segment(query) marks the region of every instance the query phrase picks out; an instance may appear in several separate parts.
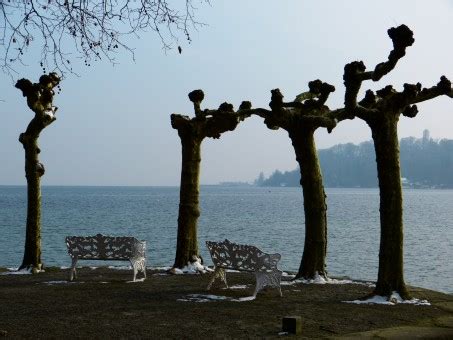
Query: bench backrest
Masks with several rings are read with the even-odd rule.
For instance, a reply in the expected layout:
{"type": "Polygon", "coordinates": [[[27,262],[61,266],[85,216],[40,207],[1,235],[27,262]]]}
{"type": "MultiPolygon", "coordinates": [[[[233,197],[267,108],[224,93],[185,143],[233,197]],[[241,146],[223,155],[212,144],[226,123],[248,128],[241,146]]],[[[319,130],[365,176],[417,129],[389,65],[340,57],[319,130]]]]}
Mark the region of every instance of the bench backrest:
{"type": "Polygon", "coordinates": [[[235,244],[226,239],[224,242],[217,242],[207,241],[206,243],[215,266],[227,269],[250,271],[272,271],[277,270],[277,264],[281,257],[279,253],[273,254],[267,254],[262,252],[261,250],[254,246],[248,245],[235,244]]]}
{"type": "Polygon", "coordinates": [[[66,243],[69,255],[73,258],[86,259],[90,259],[109,260],[113,259],[122,260],[128,260],[137,257],[146,257],[146,241],[140,241],[133,237],[120,237],[104,236],[100,234],[93,236],[70,236],[66,237],[66,243]]]}

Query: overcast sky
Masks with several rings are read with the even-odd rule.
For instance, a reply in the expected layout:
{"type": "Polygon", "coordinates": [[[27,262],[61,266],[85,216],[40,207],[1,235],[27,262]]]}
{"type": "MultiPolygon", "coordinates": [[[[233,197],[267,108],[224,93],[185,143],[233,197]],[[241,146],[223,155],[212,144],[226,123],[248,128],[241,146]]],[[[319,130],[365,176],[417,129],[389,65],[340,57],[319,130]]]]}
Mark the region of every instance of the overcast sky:
{"type": "MultiPolygon", "coordinates": [[[[233,1],[211,0],[211,6],[201,7],[197,14],[199,20],[209,24],[192,35],[192,45],[184,44],[181,56],[174,50],[165,54],[157,37],[150,32],[131,42],[136,51],[135,63],[125,52],[120,57],[120,64],[97,63],[92,67],[78,69],[80,77],[68,76],[61,84],[62,92],[55,97],[55,105],[59,107],[57,121],[43,131],[40,138],[41,160],[45,165],[46,173],[42,180],[43,185],[179,185],[181,164],[181,149],[179,137],[170,124],[170,113],[179,113],[193,116],[193,107],[186,94],[195,89],[203,89],[205,93],[204,107],[215,108],[224,101],[232,102],[236,109],[242,100],[250,100],[254,107],[268,107],[271,89],[279,87],[287,100],[292,100],[298,94],[307,90],[309,81],[318,79],[335,85],[336,89],[326,104],[332,109],[343,106],[344,87],[342,81],[344,64],[361,59],[369,69],[386,59],[392,46],[386,29],[406,23],[414,32],[415,43],[393,71],[376,84],[364,83],[363,90],[381,88],[389,84],[400,90],[403,84],[420,82],[426,87],[436,84],[442,74],[453,80],[453,1],[442,0],[424,1],[420,0],[274,1],[261,0],[233,1]]],[[[203,141],[201,184],[213,184],[224,181],[253,181],[262,170],[267,176],[277,169],[284,171],[295,169],[297,165],[293,149],[286,132],[268,130],[260,118],[254,117],[242,122],[235,131],[223,134],[220,139],[203,141]]],[[[33,116],[19,90],[14,88],[14,82],[4,74],[0,74],[0,130],[0,185],[24,185],[24,151],[17,138],[33,116]]],[[[439,98],[419,105],[419,115],[413,119],[400,117],[399,137],[421,136],[424,129],[429,129],[433,138],[453,138],[453,99],[439,98]]],[[[372,138],[369,129],[361,120],[343,121],[330,135],[320,129],[316,135],[317,148],[325,148],[340,143],[358,143],[372,138]]],[[[18,67],[19,75],[37,81],[41,70],[37,63],[26,67],[18,67]]]]}

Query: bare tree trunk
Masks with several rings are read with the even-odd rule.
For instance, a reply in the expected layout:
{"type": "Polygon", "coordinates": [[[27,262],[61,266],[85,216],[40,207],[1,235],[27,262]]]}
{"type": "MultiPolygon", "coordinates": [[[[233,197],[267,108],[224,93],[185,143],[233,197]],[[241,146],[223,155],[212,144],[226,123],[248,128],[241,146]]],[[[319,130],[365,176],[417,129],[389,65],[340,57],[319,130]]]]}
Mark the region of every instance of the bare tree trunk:
{"type": "Polygon", "coordinates": [[[399,115],[386,115],[376,123],[376,121],[369,123],[372,133],[375,148],[380,194],[380,222],[381,228],[378,278],[374,294],[384,296],[389,296],[395,291],[399,293],[402,298],[407,299],[409,296],[404,280],[403,261],[403,208],[399,153],[399,145],[397,131],[397,126],[399,115]]]}
{"type": "Polygon", "coordinates": [[[195,117],[191,119],[187,116],[176,114],[171,114],[171,123],[173,128],[177,130],[181,140],[182,148],[182,159],[179,212],[178,223],[177,246],[175,260],[173,268],[183,268],[189,263],[195,260],[195,256],[200,258],[198,245],[197,232],[197,222],[200,215],[199,202],[199,185],[201,154],[201,144],[204,138],[208,137],[218,139],[225,131],[232,131],[237,127],[238,123],[250,115],[251,102],[242,102],[237,112],[234,112],[233,105],[225,102],[221,104],[217,110],[201,110],[201,103],[204,98],[204,94],[202,90],[194,90],[187,95],[194,105],[195,117]]]}
{"type": "Polygon", "coordinates": [[[182,268],[190,262],[193,262],[193,256],[199,256],[198,240],[197,235],[197,222],[200,215],[199,202],[199,185],[201,154],[201,145],[202,139],[195,135],[191,134],[185,136],[181,136],[182,152],[182,161],[179,210],[178,225],[177,246],[175,260],[173,267],[182,268]]]}
{"type": "Polygon", "coordinates": [[[327,225],[326,211],[327,209],[326,200],[321,171],[314,139],[314,129],[307,128],[305,129],[298,129],[297,132],[290,133],[290,137],[295,150],[297,160],[299,164],[301,175],[301,184],[303,189],[305,221],[305,240],[303,254],[300,266],[296,278],[313,278],[318,274],[325,277],[326,275],[327,225]]]}
{"type": "Polygon", "coordinates": [[[17,81],[15,87],[22,91],[23,96],[27,98],[27,105],[35,114],[34,118],[30,121],[25,132],[20,135],[19,140],[23,145],[25,152],[25,173],[27,181],[27,212],[26,231],[24,255],[22,263],[19,269],[31,269],[34,273],[40,271],[42,267],[41,256],[41,202],[40,177],[44,175],[44,167],[39,161],[39,156],[40,150],[38,146],[38,139],[41,131],[56,120],[55,114],[57,110],[53,105],[54,88],[59,84],[60,80],[59,76],[54,73],[41,75],[38,83],[33,83],[27,79],[21,79],[17,81]]]}
{"type": "Polygon", "coordinates": [[[27,182],[27,212],[26,233],[24,255],[22,263],[19,269],[27,269],[40,270],[42,266],[41,259],[41,203],[40,176],[44,173],[42,164],[39,163],[38,154],[39,150],[37,142],[38,136],[28,135],[25,133],[20,136],[20,140],[24,146],[25,152],[25,170],[27,182]]]}

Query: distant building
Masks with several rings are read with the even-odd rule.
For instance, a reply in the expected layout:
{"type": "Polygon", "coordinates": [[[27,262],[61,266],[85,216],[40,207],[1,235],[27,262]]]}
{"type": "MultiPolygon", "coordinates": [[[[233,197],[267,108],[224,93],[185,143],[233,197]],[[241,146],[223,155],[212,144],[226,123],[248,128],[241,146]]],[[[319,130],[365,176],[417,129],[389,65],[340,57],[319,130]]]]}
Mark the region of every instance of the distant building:
{"type": "Polygon", "coordinates": [[[423,132],[423,141],[424,143],[429,142],[431,138],[430,137],[430,133],[428,129],[425,129],[423,132]]]}

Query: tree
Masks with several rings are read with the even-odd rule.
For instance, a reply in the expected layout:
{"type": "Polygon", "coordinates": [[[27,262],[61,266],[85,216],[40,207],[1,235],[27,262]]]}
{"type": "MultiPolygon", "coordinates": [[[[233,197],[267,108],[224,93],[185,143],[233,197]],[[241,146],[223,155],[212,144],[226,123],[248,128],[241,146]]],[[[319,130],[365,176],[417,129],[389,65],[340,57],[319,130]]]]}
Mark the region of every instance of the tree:
{"type": "Polygon", "coordinates": [[[412,118],[416,116],[418,110],[415,104],[431,99],[441,95],[446,95],[453,98],[453,92],[450,81],[446,77],[442,76],[438,84],[430,88],[422,88],[422,84],[404,84],[404,91],[398,92],[390,85],[376,92],[368,90],[363,100],[357,103],[357,98],[362,82],[366,80],[378,81],[393,69],[401,58],[405,56],[406,48],[414,43],[413,33],[405,24],[395,28],[388,29],[388,34],[393,43],[393,49],[390,53],[387,61],[377,64],[373,71],[367,71],[363,61],[355,61],[346,65],[344,69],[345,99],[345,109],[346,114],[338,119],[358,117],[366,122],[371,130],[375,149],[380,195],[380,224],[381,228],[378,277],[374,295],[390,296],[396,290],[404,299],[409,297],[404,279],[403,262],[403,213],[399,150],[397,127],[400,115],[412,118]]]}
{"type": "Polygon", "coordinates": [[[195,114],[194,119],[187,116],[176,114],[171,114],[171,123],[173,128],[176,129],[181,140],[182,150],[181,182],[180,187],[180,198],[178,222],[177,244],[174,268],[182,268],[194,260],[194,256],[199,257],[199,253],[197,233],[197,222],[200,215],[199,202],[199,183],[202,141],[207,137],[218,139],[225,131],[232,131],[237,127],[238,123],[247,117],[250,106],[250,102],[243,102],[236,113],[232,104],[226,103],[221,104],[217,110],[201,109],[201,103],[204,98],[204,94],[202,90],[196,90],[189,93],[189,99],[193,102],[195,114]]]}
{"type": "Polygon", "coordinates": [[[254,113],[264,118],[264,122],[268,128],[275,130],[281,128],[287,131],[293,145],[300,171],[300,183],[303,189],[305,221],[305,238],[303,254],[296,278],[313,278],[317,275],[327,277],[326,266],[327,238],[326,196],[324,189],[321,171],[314,139],[314,133],[318,127],[326,127],[329,132],[337,125],[330,109],[325,105],[330,93],[336,89],[332,86],[319,80],[309,82],[309,91],[298,96],[295,101],[285,103],[279,89],[273,89],[270,103],[271,111],[263,109],[255,109],[254,113]]]}
{"type": "Polygon", "coordinates": [[[54,88],[60,83],[60,78],[54,73],[41,76],[38,83],[33,83],[27,79],[21,79],[17,81],[16,88],[22,91],[23,96],[27,98],[27,106],[36,114],[30,122],[25,132],[20,134],[19,140],[23,145],[25,152],[25,171],[27,183],[27,212],[26,233],[24,257],[21,265],[19,269],[30,269],[34,272],[38,272],[42,269],[41,252],[41,201],[40,178],[44,175],[45,171],[44,165],[39,160],[39,156],[40,150],[38,144],[38,139],[41,131],[56,120],[55,114],[58,108],[53,105],[54,88]]]}
{"type": "MultiPolygon", "coordinates": [[[[75,51],[76,57],[82,57],[86,65],[90,66],[93,61],[106,59],[114,64],[116,51],[124,49],[134,55],[134,51],[128,44],[127,37],[151,30],[158,34],[165,50],[171,48],[173,43],[178,41],[178,34],[182,33],[190,43],[190,29],[203,25],[195,20],[194,13],[196,9],[192,0],[171,3],[167,0],[152,1],[112,0],[81,0],[77,1],[61,0],[29,0],[25,1],[9,0],[0,2],[0,66],[4,72],[12,75],[16,63],[24,63],[27,52],[40,48],[41,54],[39,60],[45,74],[47,69],[57,69],[63,74],[68,71],[73,72],[72,62],[74,55],[70,53],[75,51]]],[[[25,252],[23,262],[20,268],[33,268],[36,272],[41,269],[40,223],[40,178],[44,173],[44,168],[38,159],[39,149],[37,143],[40,131],[55,120],[55,112],[52,104],[54,87],[58,85],[60,79],[54,72],[41,77],[39,83],[33,84],[25,79],[19,80],[16,85],[27,98],[28,106],[35,112],[35,116],[20,139],[24,147],[26,155],[26,172],[28,191],[28,201],[25,252]]],[[[177,47],[181,54],[181,47],[177,47]]]]}
{"type": "MultiPolygon", "coordinates": [[[[75,55],[83,58],[85,65],[90,66],[93,61],[107,59],[114,64],[116,52],[120,49],[128,50],[134,56],[134,52],[126,40],[129,35],[137,35],[147,30],[151,30],[158,34],[165,50],[171,48],[173,43],[178,42],[178,34],[183,33],[184,37],[190,42],[190,30],[203,24],[196,21],[194,14],[196,10],[192,0],[186,0],[181,2],[165,0],[154,1],[148,0],[139,1],[125,0],[80,0],[76,1],[62,0],[31,0],[23,1],[12,0],[8,1],[0,1],[0,55],[2,69],[8,73],[14,71],[14,63],[23,63],[24,56],[29,50],[41,48],[41,66],[48,69],[55,68],[61,72],[68,71],[73,72],[72,63],[74,55],[70,54],[75,51],[75,55]]],[[[207,2],[210,0],[200,0],[200,2],[207,2]]]]}

